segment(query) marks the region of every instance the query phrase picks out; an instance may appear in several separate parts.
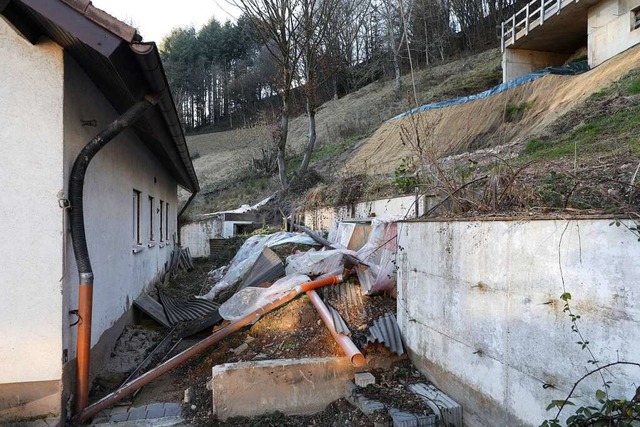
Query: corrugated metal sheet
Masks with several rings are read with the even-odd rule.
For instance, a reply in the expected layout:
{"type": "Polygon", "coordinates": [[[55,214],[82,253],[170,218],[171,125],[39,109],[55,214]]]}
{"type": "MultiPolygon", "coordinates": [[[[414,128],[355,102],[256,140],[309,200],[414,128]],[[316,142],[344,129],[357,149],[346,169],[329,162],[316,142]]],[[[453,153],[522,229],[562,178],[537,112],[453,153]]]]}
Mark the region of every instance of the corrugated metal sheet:
{"type": "Polygon", "coordinates": [[[350,336],[351,332],[349,327],[344,320],[340,314],[335,308],[328,304],[327,303],[327,307],[331,315],[333,322],[334,327],[337,333],[348,336],[350,336]]]}
{"type": "Polygon", "coordinates": [[[200,299],[183,300],[171,297],[160,291],[158,296],[163,307],[168,320],[173,325],[180,322],[198,320],[206,317],[217,311],[220,305],[208,300],[200,299]]]}
{"type": "Polygon", "coordinates": [[[398,355],[404,354],[404,349],[400,332],[395,315],[391,314],[388,314],[375,321],[368,331],[367,338],[369,343],[373,343],[377,342],[382,344],[393,352],[398,355]]]}
{"type": "Polygon", "coordinates": [[[258,286],[266,282],[272,282],[285,275],[285,268],[283,262],[275,252],[266,246],[262,251],[256,262],[251,268],[242,284],[238,290],[248,287],[253,287],[258,286]]]}
{"type": "Polygon", "coordinates": [[[461,405],[454,401],[434,386],[430,384],[418,383],[420,384],[413,384],[408,386],[408,389],[414,393],[420,396],[427,405],[430,406],[434,413],[441,417],[445,425],[456,427],[463,427],[463,410],[461,405]]]}

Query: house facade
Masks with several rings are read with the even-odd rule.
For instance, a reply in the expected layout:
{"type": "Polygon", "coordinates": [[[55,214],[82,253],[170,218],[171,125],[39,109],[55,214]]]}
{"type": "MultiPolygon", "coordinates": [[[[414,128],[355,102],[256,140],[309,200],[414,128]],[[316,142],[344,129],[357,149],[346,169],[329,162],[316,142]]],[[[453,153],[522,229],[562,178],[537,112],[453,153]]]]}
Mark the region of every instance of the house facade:
{"type": "Polygon", "coordinates": [[[85,173],[83,197],[85,238],[94,274],[90,339],[92,377],[101,369],[123,327],[132,319],[132,301],[153,284],[163,273],[177,241],[178,187],[197,193],[198,184],[155,45],[143,42],[135,30],[82,0],[15,0],[0,2],[0,136],[3,165],[0,169],[0,181],[4,190],[0,200],[0,214],[6,231],[0,249],[4,255],[0,261],[0,338],[0,422],[37,416],[63,417],[75,398],[77,330],[82,321],[77,314],[79,279],[71,236],[69,186],[73,164],[84,146],[134,104],[153,94],[154,104],[94,156],[85,173]]]}
{"type": "Polygon", "coordinates": [[[523,75],[550,66],[561,66],[582,48],[586,48],[588,62],[591,67],[597,66],[616,55],[640,43],[640,0],[533,0],[522,9],[502,23],[501,34],[501,44],[503,55],[503,80],[506,82],[523,75]]]}

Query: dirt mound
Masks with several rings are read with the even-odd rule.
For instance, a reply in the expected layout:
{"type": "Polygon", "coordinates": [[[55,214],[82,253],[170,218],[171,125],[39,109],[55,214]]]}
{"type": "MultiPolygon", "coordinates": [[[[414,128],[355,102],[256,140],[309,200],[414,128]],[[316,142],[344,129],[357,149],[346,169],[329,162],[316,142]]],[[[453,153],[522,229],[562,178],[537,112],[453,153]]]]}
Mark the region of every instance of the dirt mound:
{"type": "Polygon", "coordinates": [[[429,153],[435,157],[459,153],[489,146],[496,146],[541,133],[550,125],[582,103],[591,95],[604,89],[636,68],[640,57],[640,46],[619,55],[589,72],[578,76],[549,75],[535,81],[491,97],[465,104],[425,112],[384,123],[345,165],[345,170],[374,174],[391,173],[403,159],[415,155],[420,151],[429,153]],[[420,136],[420,147],[415,147],[415,128],[420,136]],[[517,120],[509,120],[513,112],[519,112],[517,120]]]}

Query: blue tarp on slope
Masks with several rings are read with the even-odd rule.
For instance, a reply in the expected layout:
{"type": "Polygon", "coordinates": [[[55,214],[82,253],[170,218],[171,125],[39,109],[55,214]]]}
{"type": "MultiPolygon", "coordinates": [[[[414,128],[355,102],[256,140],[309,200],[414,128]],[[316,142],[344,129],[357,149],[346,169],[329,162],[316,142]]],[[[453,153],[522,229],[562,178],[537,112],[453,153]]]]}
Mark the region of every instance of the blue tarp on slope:
{"type": "Polygon", "coordinates": [[[550,74],[567,75],[577,75],[590,70],[587,61],[581,61],[579,62],[574,62],[562,67],[550,67],[517,78],[480,93],[445,101],[424,105],[411,110],[389,119],[391,121],[413,114],[436,109],[462,104],[489,97],[533,81],[550,74]]]}

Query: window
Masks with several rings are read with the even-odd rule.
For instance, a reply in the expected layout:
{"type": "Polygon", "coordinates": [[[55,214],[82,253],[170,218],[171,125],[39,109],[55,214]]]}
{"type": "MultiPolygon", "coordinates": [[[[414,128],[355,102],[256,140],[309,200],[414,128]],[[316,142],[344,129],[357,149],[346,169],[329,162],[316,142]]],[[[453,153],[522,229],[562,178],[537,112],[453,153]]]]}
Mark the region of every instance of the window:
{"type": "Polygon", "coordinates": [[[168,241],[169,239],[169,217],[170,219],[169,210],[169,202],[165,203],[165,240],[168,241]]]}
{"type": "Polygon", "coordinates": [[[133,215],[133,239],[135,244],[140,245],[141,243],[141,235],[140,231],[141,219],[141,192],[134,189],[133,192],[133,210],[132,208],[133,215]]]}
{"type": "Polygon", "coordinates": [[[639,28],[640,28],[640,7],[636,8],[631,11],[631,31],[633,31],[639,28]]]}
{"type": "Polygon", "coordinates": [[[154,216],[154,197],[150,196],[149,197],[149,239],[150,241],[154,241],[154,220],[153,222],[154,216]]]}
{"type": "Polygon", "coordinates": [[[160,211],[159,209],[160,216],[159,220],[160,228],[160,241],[162,242],[164,239],[163,229],[164,217],[164,209],[165,209],[164,205],[164,201],[160,200],[160,211]]]}

